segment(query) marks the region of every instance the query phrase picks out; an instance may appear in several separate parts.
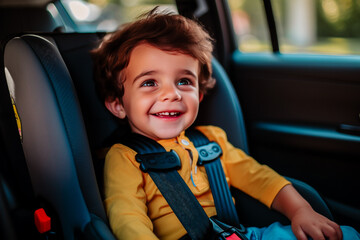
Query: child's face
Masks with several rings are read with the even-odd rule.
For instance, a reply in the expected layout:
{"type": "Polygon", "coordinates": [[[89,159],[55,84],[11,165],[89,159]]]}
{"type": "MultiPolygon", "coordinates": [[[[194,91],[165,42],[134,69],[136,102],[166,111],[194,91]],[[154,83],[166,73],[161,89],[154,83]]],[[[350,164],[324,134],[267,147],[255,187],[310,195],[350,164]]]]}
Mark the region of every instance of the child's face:
{"type": "Polygon", "coordinates": [[[141,134],[155,140],[172,138],[177,136],[194,122],[198,112],[199,104],[202,94],[199,94],[198,78],[199,76],[199,65],[198,60],[188,55],[172,52],[163,51],[150,45],[144,43],[134,48],[131,54],[129,64],[125,71],[126,80],[124,84],[124,95],[121,104],[118,99],[105,105],[118,117],[123,118],[127,117],[130,125],[133,132],[141,134]]]}

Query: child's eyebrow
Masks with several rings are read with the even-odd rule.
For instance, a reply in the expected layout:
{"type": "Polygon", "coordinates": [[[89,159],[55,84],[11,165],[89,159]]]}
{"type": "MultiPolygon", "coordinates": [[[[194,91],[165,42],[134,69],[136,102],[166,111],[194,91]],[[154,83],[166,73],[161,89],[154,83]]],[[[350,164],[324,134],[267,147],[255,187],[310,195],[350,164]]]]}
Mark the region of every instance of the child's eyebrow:
{"type": "Polygon", "coordinates": [[[155,71],[146,71],[142,72],[135,77],[133,81],[134,82],[135,82],[140,78],[147,75],[151,75],[157,72],[155,71]]]}
{"type": "MultiPolygon", "coordinates": [[[[151,75],[157,72],[157,71],[152,70],[150,71],[146,71],[142,72],[135,77],[133,81],[133,83],[137,81],[140,78],[144,76],[151,75]]],[[[187,69],[183,69],[179,71],[179,74],[183,74],[190,75],[195,78],[197,78],[197,75],[193,72],[187,69]]]]}
{"type": "Polygon", "coordinates": [[[195,78],[197,78],[197,74],[196,74],[193,72],[189,70],[185,69],[182,70],[178,73],[183,74],[190,75],[194,77],[195,78]]]}

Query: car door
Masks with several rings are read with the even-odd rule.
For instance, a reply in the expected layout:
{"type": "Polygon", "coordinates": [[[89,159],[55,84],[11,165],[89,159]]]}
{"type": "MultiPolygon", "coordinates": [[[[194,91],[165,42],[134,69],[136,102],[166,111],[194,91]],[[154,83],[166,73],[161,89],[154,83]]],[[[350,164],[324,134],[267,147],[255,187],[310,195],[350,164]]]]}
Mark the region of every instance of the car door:
{"type": "MultiPolygon", "coordinates": [[[[217,11],[200,17],[216,38],[216,55],[228,71],[241,103],[246,125],[250,154],[260,162],[268,165],[283,175],[302,180],[317,189],[324,197],[332,210],[337,222],[354,226],[360,231],[360,196],[356,194],[360,186],[360,55],[357,51],[357,35],[351,38],[342,37],[330,38],[329,42],[312,45],[306,42],[312,37],[318,38],[325,35],[318,12],[320,7],[330,12],[345,6],[339,1],[281,1],[277,0],[233,1],[208,1],[208,5],[215,4],[217,11]],[[253,32],[262,31],[259,35],[268,40],[267,46],[254,44],[254,36],[251,32],[242,37],[234,34],[245,30],[251,27],[253,32]],[[300,41],[299,46],[296,50],[281,36],[286,33],[292,36],[294,42],[300,41]],[[308,28],[312,29],[312,35],[306,39],[308,28]],[[276,25],[280,23],[287,23],[287,32],[284,26],[276,25]],[[316,47],[323,51],[320,53],[311,50],[316,47]],[[344,45],[345,53],[339,50],[344,45]],[[241,46],[248,41],[248,47],[241,46]],[[329,8],[328,3],[336,5],[329,8]],[[258,14],[251,17],[251,12],[258,14]],[[257,24],[263,20],[264,25],[257,24]],[[312,22],[306,18],[313,18],[312,22]],[[219,19],[217,23],[212,19],[219,19]]],[[[350,8],[358,9],[358,5],[352,4],[350,8]]],[[[359,16],[355,14],[353,19],[359,16]]]]}

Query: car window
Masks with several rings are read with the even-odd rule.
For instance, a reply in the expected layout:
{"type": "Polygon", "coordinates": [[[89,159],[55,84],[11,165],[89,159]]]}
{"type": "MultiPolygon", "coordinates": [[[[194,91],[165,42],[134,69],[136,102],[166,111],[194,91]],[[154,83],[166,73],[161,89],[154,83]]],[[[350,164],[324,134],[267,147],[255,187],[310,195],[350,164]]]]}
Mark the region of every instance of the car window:
{"type": "Polygon", "coordinates": [[[61,19],[57,21],[62,21],[66,31],[87,32],[94,32],[101,31],[110,32],[115,30],[122,24],[133,20],[143,13],[145,13],[157,6],[159,6],[159,10],[167,9],[171,11],[178,12],[175,4],[175,0],[116,0],[118,1],[110,0],[61,0],[62,6],[59,5],[49,4],[48,9],[56,19],[61,19]]]}
{"type": "Polygon", "coordinates": [[[232,19],[235,35],[237,39],[240,51],[245,52],[268,52],[272,51],[271,46],[265,14],[263,9],[263,5],[261,0],[230,0],[228,1],[231,13],[232,19]]]}
{"type": "MultiPolygon", "coordinates": [[[[331,54],[360,54],[360,1],[355,0],[271,0],[277,29],[280,52],[285,53],[308,53],[331,54]]],[[[264,12],[262,0],[245,0],[239,1],[233,0],[229,0],[229,4],[232,12],[234,29],[238,37],[239,49],[244,52],[255,51],[262,51],[264,43],[264,35],[268,34],[267,29],[264,29],[264,12]],[[242,18],[238,17],[240,11],[242,18]],[[255,4],[257,9],[255,11],[255,4]]]]}
{"type": "Polygon", "coordinates": [[[354,0],[297,0],[293,1],[279,0],[272,0],[278,30],[279,41],[281,52],[297,52],[310,53],[333,54],[360,54],[360,1],[354,0]]]}

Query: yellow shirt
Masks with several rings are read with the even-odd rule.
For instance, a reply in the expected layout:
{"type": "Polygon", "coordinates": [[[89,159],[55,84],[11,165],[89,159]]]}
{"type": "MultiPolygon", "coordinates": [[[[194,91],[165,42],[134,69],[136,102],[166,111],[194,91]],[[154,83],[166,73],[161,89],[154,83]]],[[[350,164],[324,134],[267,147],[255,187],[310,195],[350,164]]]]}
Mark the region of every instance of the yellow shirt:
{"type": "MultiPolygon", "coordinates": [[[[136,152],[121,144],[115,144],[109,151],[106,157],[104,172],[105,206],[112,230],[118,239],[166,239],[178,239],[187,233],[148,174],[142,172],[139,168],[139,164],[135,159],[136,152]]],[[[290,182],[265,165],[260,164],[240,150],[232,146],[227,140],[225,132],[219,128],[211,126],[197,127],[202,132],[212,141],[216,141],[222,149],[223,153],[221,160],[228,184],[241,190],[270,207],[277,193],[290,182]]],[[[204,167],[197,166],[198,152],[183,131],[177,138],[157,141],[168,151],[171,149],[175,150],[181,159],[182,167],[178,171],[204,209],[208,216],[216,215],[216,210],[204,167]],[[189,151],[192,153],[191,159],[189,151]]]]}

